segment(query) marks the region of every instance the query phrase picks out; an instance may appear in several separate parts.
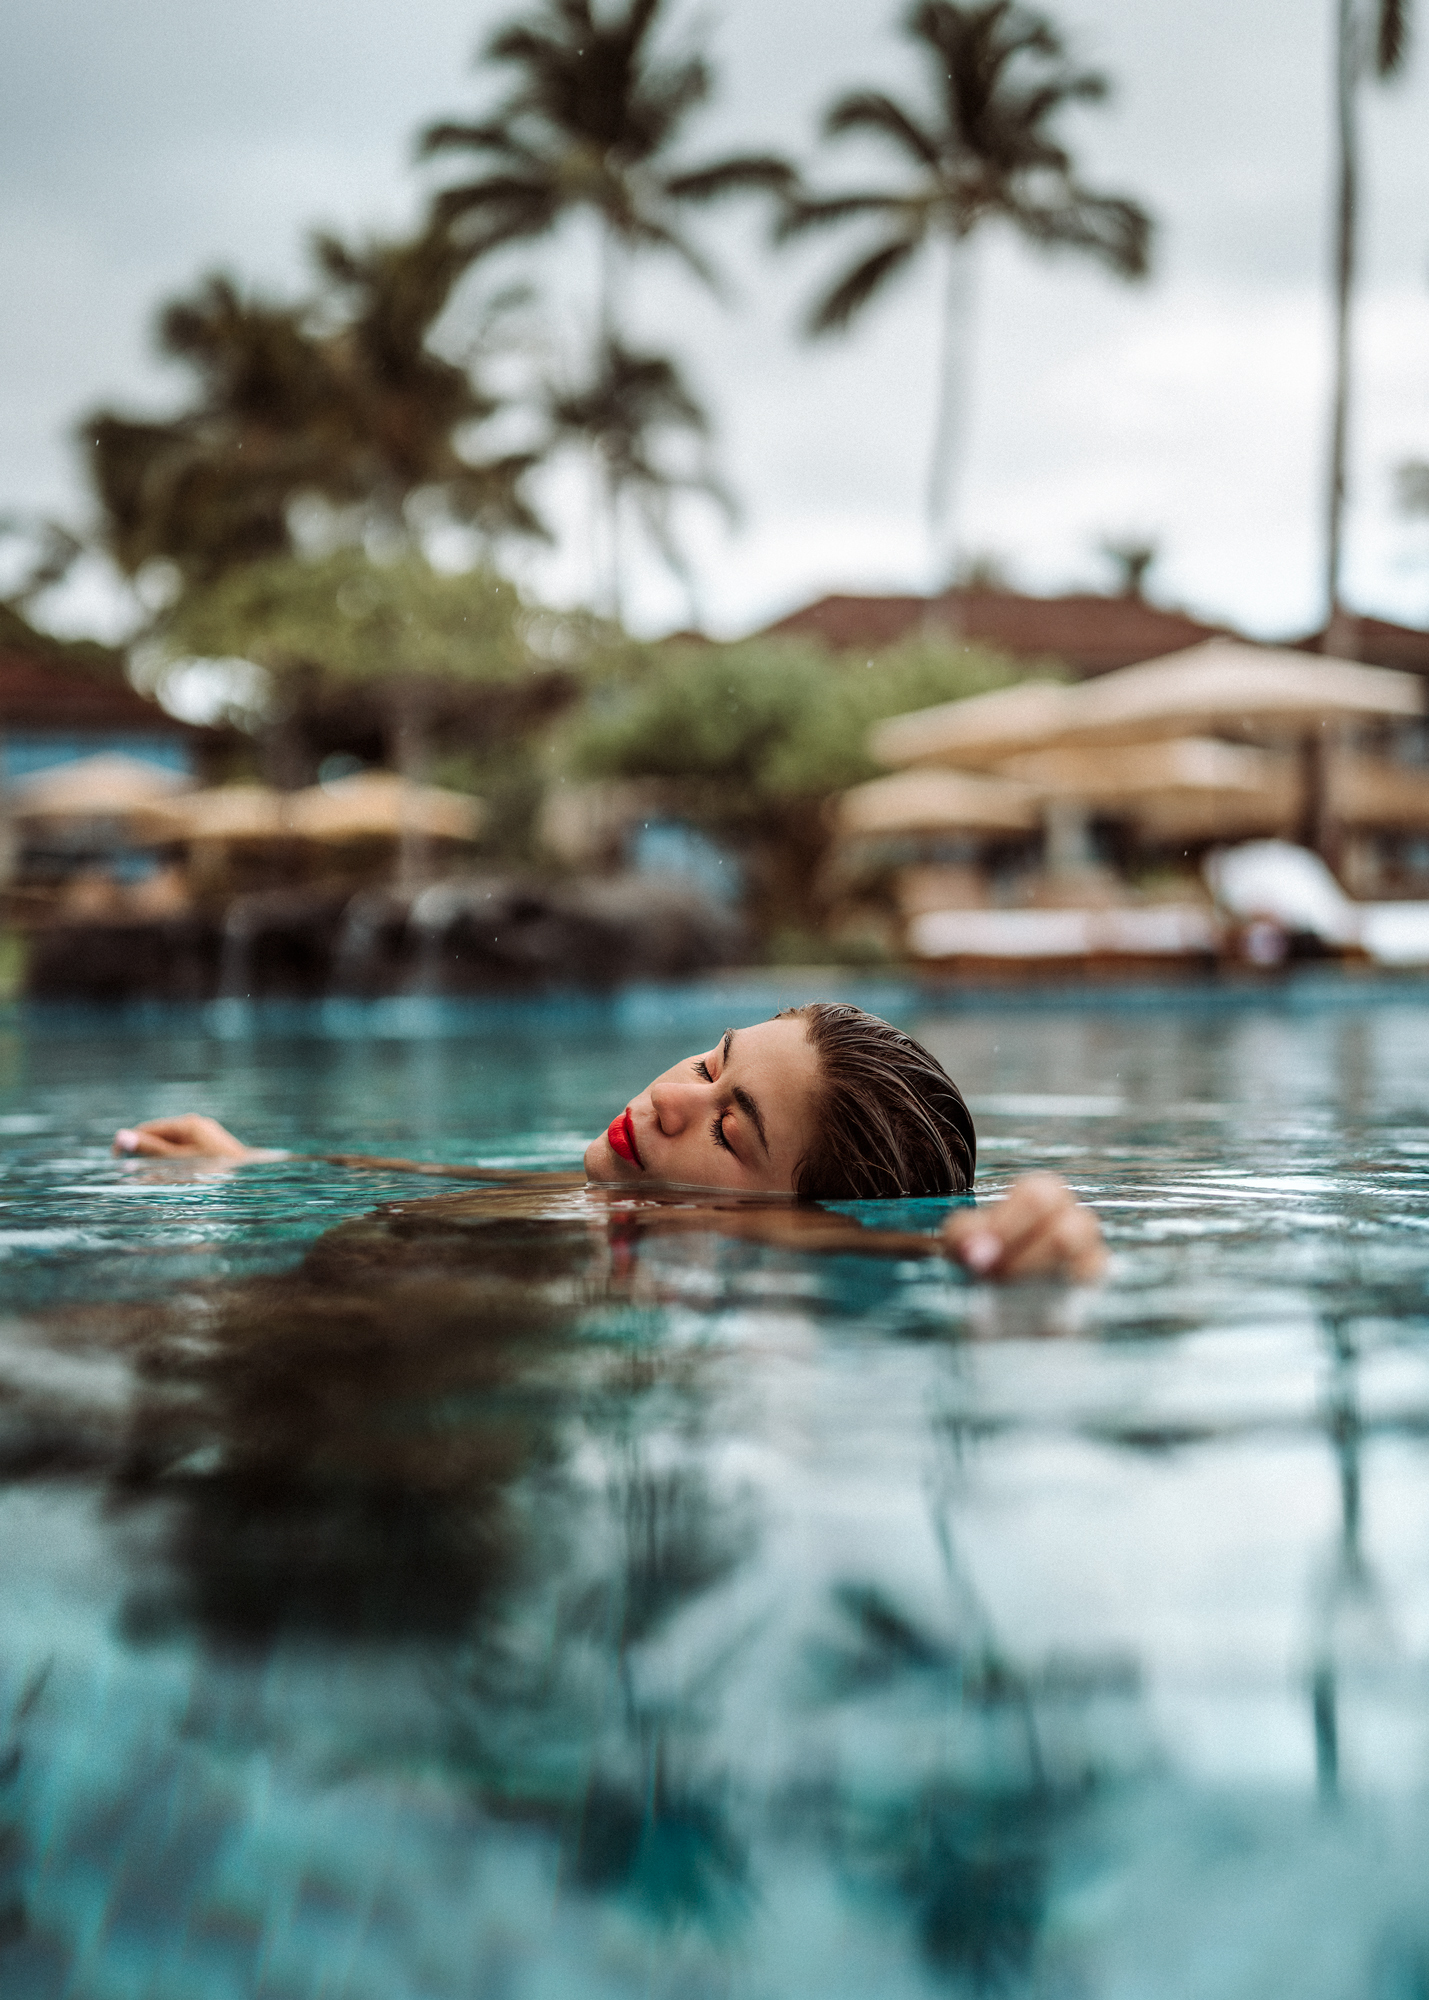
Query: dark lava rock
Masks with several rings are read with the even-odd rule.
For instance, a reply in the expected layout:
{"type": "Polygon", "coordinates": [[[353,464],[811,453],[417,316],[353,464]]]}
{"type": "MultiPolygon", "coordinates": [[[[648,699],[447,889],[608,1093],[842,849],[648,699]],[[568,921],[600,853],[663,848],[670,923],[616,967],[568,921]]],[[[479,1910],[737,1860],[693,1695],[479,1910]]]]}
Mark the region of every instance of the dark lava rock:
{"type": "Polygon", "coordinates": [[[746,943],[739,920],[680,877],[582,877],[545,885],[506,877],[467,878],[438,883],[412,895],[390,889],[284,888],[237,897],[222,918],[193,915],[139,923],[62,925],[34,934],[25,984],[29,998],[96,1001],[319,997],[336,993],[367,997],[409,992],[463,995],[569,986],[607,988],[627,981],[685,976],[739,962],[746,943]]]}
{"type": "Polygon", "coordinates": [[[33,934],[27,952],[25,991],[28,998],[118,1002],[144,998],[186,1001],[210,999],[218,991],[223,937],[217,924],[200,916],[186,915],[124,924],[87,923],[55,926],[33,934]]]}

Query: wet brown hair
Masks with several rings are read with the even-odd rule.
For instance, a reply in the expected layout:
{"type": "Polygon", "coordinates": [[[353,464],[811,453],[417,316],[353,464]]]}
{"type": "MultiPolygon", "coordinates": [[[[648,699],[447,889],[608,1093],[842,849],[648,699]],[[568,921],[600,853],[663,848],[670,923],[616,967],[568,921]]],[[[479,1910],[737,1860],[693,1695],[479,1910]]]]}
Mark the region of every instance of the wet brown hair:
{"type": "Polygon", "coordinates": [[[802,1019],[820,1067],[820,1094],[814,1112],[815,1137],[795,1172],[794,1191],[802,1199],[844,1200],[963,1193],[971,1190],[976,1164],[976,1138],[970,1113],[957,1086],[930,1053],[904,1032],[850,1004],[817,1002],[785,1011],[781,1017],[802,1019]]]}

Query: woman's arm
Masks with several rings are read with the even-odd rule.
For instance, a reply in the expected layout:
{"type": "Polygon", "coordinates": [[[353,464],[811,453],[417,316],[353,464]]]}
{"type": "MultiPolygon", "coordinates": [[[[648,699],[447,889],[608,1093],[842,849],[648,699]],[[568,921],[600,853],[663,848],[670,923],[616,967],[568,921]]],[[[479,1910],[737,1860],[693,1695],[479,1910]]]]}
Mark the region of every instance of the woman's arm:
{"type": "MultiPolygon", "coordinates": [[[[895,1255],[943,1253],[981,1279],[1000,1281],[1041,1278],[1091,1282],[1103,1275],[1109,1261],[1098,1219],[1058,1175],[1042,1172],[1021,1176],[1001,1199],[952,1214],[936,1239],[882,1231],[818,1210],[721,1208],[713,1225],[723,1233],[744,1235],[797,1248],[895,1255]]],[[[348,1167],[508,1185],[528,1180],[550,1185],[556,1178],[578,1186],[582,1177],[491,1170],[356,1154],[307,1156],[248,1147],[209,1116],[184,1114],[119,1130],[114,1137],[114,1152],[129,1157],[217,1159],[238,1163],[300,1158],[348,1167]]],[[[705,1210],[670,1210],[664,1227],[710,1227],[705,1210]]]]}
{"type": "MultiPolygon", "coordinates": [[[[462,1179],[506,1185],[527,1180],[551,1181],[552,1175],[524,1170],[491,1170],[475,1167],[415,1161],[406,1158],[352,1154],[316,1155],[294,1154],[277,1149],[250,1148],[210,1117],[191,1113],[150,1121],[115,1132],[113,1152],[124,1157],[166,1159],[226,1160],[236,1164],[295,1159],[376,1171],[400,1171],[446,1179],[462,1179]]],[[[583,1184],[583,1175],[562,1176],[574,1185],[583,1184]]]]}

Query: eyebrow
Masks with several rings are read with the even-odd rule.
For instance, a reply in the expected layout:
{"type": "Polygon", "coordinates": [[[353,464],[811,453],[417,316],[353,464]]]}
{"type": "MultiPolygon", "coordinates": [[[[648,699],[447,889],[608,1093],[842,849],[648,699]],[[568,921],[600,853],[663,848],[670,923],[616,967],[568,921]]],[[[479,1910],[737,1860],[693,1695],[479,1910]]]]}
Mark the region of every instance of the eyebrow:
{"type": "MultiPolygon", "coordinates": [[[[741,1086],[735,1086],[731,1092],[732,1099],[753,1125],[765,1154],[769,1158],[769,1148],[763,1118],[757,1103],[751,1094],[741,1086]]],[[[736,1031],[730,1030],[725,1033],[722,1056],[723,1064],[727,1065],[730,1055],[736,1031]]]]}

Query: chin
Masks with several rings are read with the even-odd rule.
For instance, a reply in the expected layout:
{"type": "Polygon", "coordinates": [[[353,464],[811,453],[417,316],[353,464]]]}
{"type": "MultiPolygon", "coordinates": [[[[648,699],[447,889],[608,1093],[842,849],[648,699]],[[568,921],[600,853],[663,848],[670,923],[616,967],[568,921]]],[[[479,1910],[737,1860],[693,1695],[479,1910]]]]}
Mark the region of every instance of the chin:
{"type": "Polygon", "coordinates": [[[626,1163],[612,1148],[607,1137],[602,1134],[588,1144],[583,1157],[583,1168],[588,1180],[599,1183],[620,1183],[640,1178],[639,1170],[626,1163]]]}

